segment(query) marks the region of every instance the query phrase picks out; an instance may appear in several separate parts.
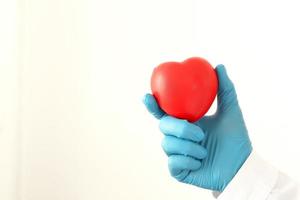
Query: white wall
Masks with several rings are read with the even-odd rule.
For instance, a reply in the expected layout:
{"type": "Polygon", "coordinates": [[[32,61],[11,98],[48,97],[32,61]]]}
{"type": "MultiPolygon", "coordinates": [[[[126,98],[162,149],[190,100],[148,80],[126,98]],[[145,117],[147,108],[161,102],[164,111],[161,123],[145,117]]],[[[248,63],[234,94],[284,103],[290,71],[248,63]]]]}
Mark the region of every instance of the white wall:
{"type": "Polygon", "coordinates": [[[18,74],[16,58],[17,54],[16,44],[17,34],[16,24],[17,20],[16,13],[16,1],[0,1],[0,199],[14,200],[17,199],[18,177],[18,173],[17,173],[19,165],[18,160],[19,133],[18,126],[19,117],[18,116],[19,109],[18,96],[18,89],[19,85],[18,78],[18,74]]]}
{"type": "Polygon", "coordinates": [[[84,14],[83,1],[36,0],[27,0],[22,6],[23,10],[22,17],[24,25],[22,32],[22,79],[22,114],[22,148],[21,157],[22,162],[21,177],[22,175],[21,186],[22,199],[26,200],[43,199],[78,199],[82,191],[80,187],[81,183],[80,179],[84,178],[80,173],[87,168],[81,168],[82,159],[85,155],[81,146],[82,141],[86,136],[85,129],[87,125],[84,118],[86,93],[86,76],[89,64],[85,58],[88,49],[83,45],[87,38],[83,31],[85,26],[81,18],[84,14]]]}
{"type": "MultiPolygon", "coordinates": [[[[298,89],[300,82],[298,78],[299,30],[297,19],[299,19],[298,5],[296,1],[261,1],[257,0],[245,2],[235,0],[189,1],[152,1],[130,0],[125,1],[73,0],[26,0],[18,2],[18,63],[20,71],[16,68],[15,50],[12,45],[14,40],[13,28],[11,24],[6,25],[12,30],[6,34],[7,28],[1,28],[0,41],[7,45],[0,48],[1,103],[0,148],[1,163],[0,178],[0,199],[15,199],[19,191],[19,199],[28,200],[78,199],[83,200],[106,199],[212,199],[210,192],[194,187],[180,184],[169,176],[166,157],[160,147],[162,136],[157,127],[157,122],[146,111],[141,102],[143,94],[149,91],[149,80],[153,67],[161,62],[169,60],[180,60],[192,56],[203,56],[215,65],[219,63],[225,64],[236,86],[242,108],[254,147],[264,158],[296,179],[300,181],[298,117],[300,112],[298,89]],[[18,94],[18,80],[21,89],[18,94]],[[18,130],[21,135],[18,142],[18,130]],[[17,154],[20,149],[19,162],[17,154]],[[18,112],[18,101],[21,108],[18,112]]],[[[5,16],[14,15],[6,12],[5,16]]]]}

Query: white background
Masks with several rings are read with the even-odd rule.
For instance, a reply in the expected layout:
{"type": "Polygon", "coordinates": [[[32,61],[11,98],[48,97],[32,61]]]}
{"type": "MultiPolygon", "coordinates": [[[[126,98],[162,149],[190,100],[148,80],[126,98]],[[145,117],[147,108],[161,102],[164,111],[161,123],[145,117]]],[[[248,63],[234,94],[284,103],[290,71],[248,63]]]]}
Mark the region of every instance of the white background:
{"type": "Polygon", "coordinates": [[[164,61],[174,60],[179,61],[192,56],[202,56],[214,65],[224,63],[237,89],[239,99],[255,150],[269,162],[300,182],[299,139],[299,124],[300,104],[299,86],[300,8],[296,0],[277,1],[265,0],[240,1],[236,0],[185,1],[157,0],[148,1],[136,0],[119,1],[79,0],[28,0],[10,1],[0,0],[0,199],[11,200],[42,200],[147,199],[213,199],[209,191],[179,183],[170,177],[167,167],[167,159],[160,147],[162,136],[157,127],[158,122],[148,114],[142,103],[143,94],[149,91],[149,80],[153,67],[164,61]]]}

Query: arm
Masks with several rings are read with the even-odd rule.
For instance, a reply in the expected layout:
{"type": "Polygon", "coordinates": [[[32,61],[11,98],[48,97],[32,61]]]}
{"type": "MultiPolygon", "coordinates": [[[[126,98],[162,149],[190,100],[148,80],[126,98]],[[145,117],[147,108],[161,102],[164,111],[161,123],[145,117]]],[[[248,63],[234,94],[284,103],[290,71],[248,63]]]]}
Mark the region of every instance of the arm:
{"type": "Polygon", "coordinates": [[[244,199],[267,200],[287,200],[285,199],[293,200],[300,199],[299,192],[299,185],[286,175],[279,171],[261,158],[256,152],[252,152],[246,161],[241,168],[222,193],[216,192],[213,193],[215,197],[219,200],[239,200],[244,199]]]}

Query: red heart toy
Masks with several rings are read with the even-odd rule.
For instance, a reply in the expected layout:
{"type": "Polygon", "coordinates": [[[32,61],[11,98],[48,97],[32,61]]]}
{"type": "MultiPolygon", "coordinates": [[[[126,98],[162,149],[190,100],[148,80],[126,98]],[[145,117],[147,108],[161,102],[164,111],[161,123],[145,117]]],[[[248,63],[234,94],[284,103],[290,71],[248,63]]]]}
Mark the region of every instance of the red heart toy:
{"type": "Polygon", "coordinates": [[[204,58],[194,57],[181,62],[169,62],[163,63],[156,67],[153,71],[151,79],[151,90],[159,105],[166,113],[177,118],[185,119],[191,122],[194,122],[201,118],[209,109],[213,102],[216,96],[218,88],[218,81],[216,73],[213,67],[204,58]]]}

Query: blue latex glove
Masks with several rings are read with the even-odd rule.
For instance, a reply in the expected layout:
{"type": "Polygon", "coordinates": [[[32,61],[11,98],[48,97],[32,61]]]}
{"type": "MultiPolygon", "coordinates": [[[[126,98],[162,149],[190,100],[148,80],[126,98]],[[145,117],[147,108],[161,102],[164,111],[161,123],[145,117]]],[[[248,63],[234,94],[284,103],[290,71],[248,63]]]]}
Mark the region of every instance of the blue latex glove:
{"type": "Polygon", "coordinates": [[[168,156],[169,162],[168,162],[170,174],[179,181],[215,191],[223,191],[224,189],[233,178],[250,154],[252,150],[252,147],[238,102],[236,92],[233,84],[229,78],[223,65],[217,65],[216,70],[218,76],[219,86],[217,97],[218,101],[217,112],[211,116],[205,116],[195,123],[190,123],[185,120],[175,118],[167,115],[158,105],[154,97],[147,93],[144,98],[144,103],[150,113],[160,120],[160,129],[165,136],[162,142],[162,146],[165,152],[168,156]]]}

